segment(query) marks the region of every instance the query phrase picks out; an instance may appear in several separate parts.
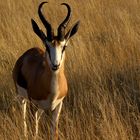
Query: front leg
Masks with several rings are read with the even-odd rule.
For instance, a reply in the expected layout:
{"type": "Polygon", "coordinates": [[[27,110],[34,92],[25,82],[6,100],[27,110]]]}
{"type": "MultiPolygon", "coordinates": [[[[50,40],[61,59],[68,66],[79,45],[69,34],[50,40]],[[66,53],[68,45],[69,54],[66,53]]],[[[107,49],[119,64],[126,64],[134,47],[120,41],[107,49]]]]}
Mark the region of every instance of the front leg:
{"type": "Polygon", "coordinates": [[[37,139],[38,135],[39,125],[39,121],[42,115],[43,111],[44,110],[40,110],[40,109],[36,111],[35,116],[35,139],[37,139]]]}
{"type": "Polygon", "coordinates": [[[58,123],[61,110],[62,106],[62,100],[54,110],[53,109],[51,123],[50,131],[51,137],[50,135],[51,140],[58,140],[58,123]]]}

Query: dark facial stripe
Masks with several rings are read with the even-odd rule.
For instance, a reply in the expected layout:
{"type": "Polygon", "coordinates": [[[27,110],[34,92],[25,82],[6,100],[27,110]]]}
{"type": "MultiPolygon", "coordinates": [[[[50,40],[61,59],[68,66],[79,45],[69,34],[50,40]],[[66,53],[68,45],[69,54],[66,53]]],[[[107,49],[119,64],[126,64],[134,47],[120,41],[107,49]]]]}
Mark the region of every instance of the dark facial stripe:
{"type": "Polygon", "coordinates": [[[62,54],[63,53],[66,47],[65,45],[62,50],[62,54]]]}
{"type": "Polygon", "coordinates": [[[50,59],[51,61],[50,51],[49,47],[46,47],[46,51],[47,51],[50,59]]]}
{"type": "Polygon", "coordinates": [[[65,51],[66,46],[64,46],[62,50],[61,59],[62,61],[62,56],[64,51],[65,51]]]}

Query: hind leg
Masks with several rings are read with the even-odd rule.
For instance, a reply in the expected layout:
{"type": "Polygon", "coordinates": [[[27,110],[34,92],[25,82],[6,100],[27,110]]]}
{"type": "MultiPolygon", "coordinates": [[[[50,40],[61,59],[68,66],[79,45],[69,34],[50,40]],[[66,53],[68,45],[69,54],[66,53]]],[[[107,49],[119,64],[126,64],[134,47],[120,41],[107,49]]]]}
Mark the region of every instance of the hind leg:
{"type": "Polygon", "coordinates": [[[22,101],[22,105],[23,119],[23,123],[24,131],[24,135],[27,139],[27,124],[26,120],[27,106],[27,101],[28,100],[24,99],[22,101]]]}
{"type": "Polygon", "coordinates": [[[27,111],[27,101],[28,97],[27,94],[27,90],[17,84],[16,83],[17,91],[18,95],[17,96],[19,102],[22,103],[22,107],[23,117],[23,122],[24,132],[24,136],[27,137],[27,121],[26,123],[27,119],[26,121],[27,117],[26,119],[27,111]]]}

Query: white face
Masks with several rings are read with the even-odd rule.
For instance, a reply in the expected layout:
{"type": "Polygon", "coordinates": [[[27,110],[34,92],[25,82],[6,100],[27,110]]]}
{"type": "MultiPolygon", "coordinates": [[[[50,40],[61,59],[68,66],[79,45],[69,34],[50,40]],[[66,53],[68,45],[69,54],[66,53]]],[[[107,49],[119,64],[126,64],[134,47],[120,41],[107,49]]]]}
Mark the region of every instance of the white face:
{"type": "Polygon", "coordinates": [[[50,66],[53,71],[54,71],[58,70],[61,66],[64,60],[65,54],[65,42],[67,41],[59,42],[55,40],[51,43],[47,41],[46,42],[47,47],[46,45],[47,51],[46,50],[47,54],[47,58],[50,66]]]}

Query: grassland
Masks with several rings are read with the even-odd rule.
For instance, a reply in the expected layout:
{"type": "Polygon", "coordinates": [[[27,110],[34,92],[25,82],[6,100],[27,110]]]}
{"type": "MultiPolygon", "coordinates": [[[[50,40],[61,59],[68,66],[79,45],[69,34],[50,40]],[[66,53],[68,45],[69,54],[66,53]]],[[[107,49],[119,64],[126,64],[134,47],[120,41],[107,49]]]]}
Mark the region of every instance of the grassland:
{"type": "MultiPolygon", "coordinates": [[[[81,23],[79,31],[71,40],[69,46],[66,51],[67,55],[66,64],[66,72],[69,88],[69,94],[65,99],[60,119],[59,128],[60,140],[140,140],[140,56],[140,1],[136,0],[64,0],[71,5],[73,13],[73,16],[69,28],[76,20],[80,19],[81,23]]],[[[17,101],[15,98],[16,95],[11,75],[14,64],[18,57],[25,51],[30,48],[37,46],[43,48],[43,45],[37,36],[33,33],[30,19],[33,18],[37,21],[40,27],[44,28],[39,19],[37,13],[37,8],[41,0],[19,0],[5,0],[0,2],[0,140],[24,140],[23,135],[22,114],[19,103],[15,110],[11,107],[17,105],[17,101]]],[[[48,5],[44,6],[44,13],[47,18],[52,24],[55,29],[65,16],[66,11],[64,7],[59,5],[63,0],[50,0],[48,5]]],[[[43,140],[47,139],[47,135],[46,127],[48,127],[46,121],[42,118],[38,139],[43,140]]],[[[28,135],[32,136],[31,130],[28,135]]]]}

